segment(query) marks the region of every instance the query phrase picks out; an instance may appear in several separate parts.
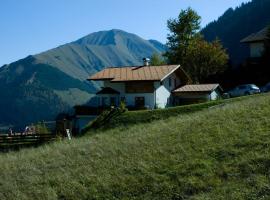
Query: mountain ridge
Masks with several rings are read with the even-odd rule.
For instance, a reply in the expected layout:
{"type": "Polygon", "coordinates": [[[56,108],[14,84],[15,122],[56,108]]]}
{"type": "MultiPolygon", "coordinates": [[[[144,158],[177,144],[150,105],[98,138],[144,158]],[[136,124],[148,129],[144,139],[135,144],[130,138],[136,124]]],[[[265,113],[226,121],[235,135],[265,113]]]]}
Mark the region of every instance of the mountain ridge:
{"type": "Polygon", "coordinates": [[[165,49],[162,51],[163,44],[157,42],[153,43],[138,36],[118,29],[113,29],[108,31],[101,31],[89,34],[77,40],[37,54],[28,56],[27,57],[11,63],[0,68],[0,92],[5,94],[0,101],[0,110],[5,110],[0,117],[0,124],[13,124],[21,126],[26,124],[43,120],[53,120],[57,114],[70,110],[72,106],[88,102],[99,87],[98,83],[90,82],[86,80],[89,76],[106,67],[113,66],[122,66],[141,65],[143,57],[149,57],[154,53],[162,53],[165,49]]]}

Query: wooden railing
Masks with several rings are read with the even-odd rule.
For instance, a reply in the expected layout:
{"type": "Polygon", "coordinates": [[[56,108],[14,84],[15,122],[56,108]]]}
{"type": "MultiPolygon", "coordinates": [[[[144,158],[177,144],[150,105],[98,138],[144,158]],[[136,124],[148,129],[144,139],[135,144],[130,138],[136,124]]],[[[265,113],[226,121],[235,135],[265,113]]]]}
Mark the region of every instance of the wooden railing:
{"type": "Polygon", "coordinates": [[[19,149],[25,147],[34,146],[32,147],[38,146],[41,144],[52,141],[56,139],[56,136],[53,134],[45,134],[19,135],[1,135],[0,133],[0,151],[18,150],[19,149]]]}

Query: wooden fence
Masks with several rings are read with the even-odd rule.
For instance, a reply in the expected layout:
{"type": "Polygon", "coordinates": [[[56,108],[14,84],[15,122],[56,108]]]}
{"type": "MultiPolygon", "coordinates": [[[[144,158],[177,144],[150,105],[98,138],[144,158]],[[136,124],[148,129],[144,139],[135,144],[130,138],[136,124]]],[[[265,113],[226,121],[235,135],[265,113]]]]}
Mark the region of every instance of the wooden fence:
{"type": "Polygon", "coordinates": [[[56,139],[56,136],[53,134],[46,134],[20,135],[1,135],[0,133],[0,151],[18,150],[19,149],[24,147],[28,147],[33,146],[33,147],[38,146],[47,142],[48,142],[52,141],[56,139]]]}

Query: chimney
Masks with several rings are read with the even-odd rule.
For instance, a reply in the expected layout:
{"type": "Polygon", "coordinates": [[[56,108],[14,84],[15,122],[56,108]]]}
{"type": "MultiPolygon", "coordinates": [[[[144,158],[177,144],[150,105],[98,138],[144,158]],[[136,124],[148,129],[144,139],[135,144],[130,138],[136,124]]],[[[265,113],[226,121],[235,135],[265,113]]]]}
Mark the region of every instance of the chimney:
{"type": "Polygon", "coordinates": [[[149,66],[150,64],[150,59],[148,58],[143,58],[144,67],[145,66],[149,66]]]}

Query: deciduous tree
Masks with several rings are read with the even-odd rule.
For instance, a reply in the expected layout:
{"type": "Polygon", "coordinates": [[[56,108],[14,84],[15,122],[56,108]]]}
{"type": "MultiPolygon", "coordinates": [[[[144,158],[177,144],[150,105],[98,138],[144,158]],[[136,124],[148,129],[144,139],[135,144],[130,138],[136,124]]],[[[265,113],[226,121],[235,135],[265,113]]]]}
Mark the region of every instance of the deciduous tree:
{"type": "Polygon", "coordinates": [[[210,43],[206,41],[201,37],[192,40],[190,44],[188,46],[186,50],[186,54],[183,59],[183,66],[184,68],[190,76],[192,78],[193,82],[198,83],[204,82],[205,79],[211,75],[215,75],[216,74],[224,71],[226,67],[228,60],[228,56],[226,52],[223,48],[221,44],[218,40],[216,40],[210,43]]]}

